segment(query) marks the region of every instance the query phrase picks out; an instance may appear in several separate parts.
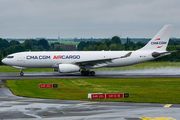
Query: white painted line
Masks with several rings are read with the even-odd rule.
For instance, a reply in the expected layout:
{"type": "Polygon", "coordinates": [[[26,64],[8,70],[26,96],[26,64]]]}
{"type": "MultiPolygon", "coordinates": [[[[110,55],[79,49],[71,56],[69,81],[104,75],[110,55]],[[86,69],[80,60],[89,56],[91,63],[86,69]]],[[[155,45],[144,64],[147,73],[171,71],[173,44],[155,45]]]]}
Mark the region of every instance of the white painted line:
{"type": "Polygon", "coordinates": [[[36,99],[32,100],[20,100],[10,101],[13,102],[25,102],[28,101],[26,102],[37,101],[42,101],[42,99],[36,99]]]}
{"type": "Polygon", "coordinates": [[[0,96],[0,98],[8,98],[8,96],[0,96]]]}

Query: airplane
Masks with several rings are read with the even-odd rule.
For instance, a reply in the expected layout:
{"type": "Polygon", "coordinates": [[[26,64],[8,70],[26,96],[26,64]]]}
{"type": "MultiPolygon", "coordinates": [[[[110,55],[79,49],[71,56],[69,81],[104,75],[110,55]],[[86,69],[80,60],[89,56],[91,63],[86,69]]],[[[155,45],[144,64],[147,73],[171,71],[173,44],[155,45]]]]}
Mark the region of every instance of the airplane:
{"type": "Polygon", "coordinates": [[[20,52],[8,55],[7,57],[2,60],[3,63],[12,66],[12,67],[20,69],[20,76],[24,76],[23,69],[32,68],[52,68],[60,73],[64,73],[81,72],[82,75],[95,75],[95,72],[90,70],[91,69],[106,67],[119,67],[132,65],[148,61],[153,60],[157,58],[171,54],[173,52],[177,52],[175,51],[166,51],[172,29],[173,29],[173,25],[165,25],[144,47],[138,50],[134,51],[103,51],[105,50],[99,51],[48,51],[34,52],[28,51],[30,52],[20,52]]]}

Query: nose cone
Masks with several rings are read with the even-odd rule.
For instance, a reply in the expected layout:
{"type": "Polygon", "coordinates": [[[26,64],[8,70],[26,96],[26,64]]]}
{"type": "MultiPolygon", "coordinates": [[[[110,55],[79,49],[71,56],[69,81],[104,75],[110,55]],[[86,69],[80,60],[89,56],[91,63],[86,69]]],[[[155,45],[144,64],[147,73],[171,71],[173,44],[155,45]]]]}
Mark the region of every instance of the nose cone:
{"type": "Polygon", "coordinates": [[[7,59],[5,57],[2,61],[2,63],[7,64],[7,59]]]}

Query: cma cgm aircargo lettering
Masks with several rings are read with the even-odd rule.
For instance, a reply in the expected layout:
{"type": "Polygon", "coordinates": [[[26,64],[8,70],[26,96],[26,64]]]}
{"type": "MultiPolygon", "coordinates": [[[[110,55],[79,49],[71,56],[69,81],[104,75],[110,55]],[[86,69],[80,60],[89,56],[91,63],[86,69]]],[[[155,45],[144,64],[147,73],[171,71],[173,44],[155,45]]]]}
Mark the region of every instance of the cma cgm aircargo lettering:
{"type": "Polygon", "coordinates": [[[52,57],[48,56],[43,55],[45,56],[43,56],[39,55],[41,56],[26,56],[26,60],[27,58],[28,60],[31,59],[50,59],[52,57]]]}
{"type": "Polygon", "coordinates": [[[82,75],[95,75],[95,72],[90,70],[91,69],[106,67],[119,67],[131,65],[156,59],[157,58],[171,54],[173,52],[177,52],[175,51],[166,51],[170,36],[173,26],[171,25],[165,25],[144,47],[138,50],[134,51],[80,51],[59,51],[27,52],[21,52],[8,55],[7,57],[2,60],[3,63],[12,66],[12,67],[20,69],[20,75],[22,76],[25,74],[21,71],[24,69],[31,68],[54,68],[54,71],[57,71],[61,73],[80,72],[80,70],[82,75]]]}
{"type": "Polygon", "coordinates": [[[155,45],[153,44],[158,45],[163,45],[168,43],[166,42],[161,41],[159,42],[151,42],[152,45],[155,45]]]}
{"type": "Polygon", "coordinates": [[[56,57],[56,55],[52,58],[55,59],[80,59],[80,55],[57,55],[56,57]]]}
{"type": "MultiPolygon", "coordinates": [[[[80,55],[54,55],[53,59],[80,59],[80,55]]],[[[26,59],[29,59],[27,60],[32,59],[51,59],[51,58],[50,54],[49,56],[44,55],[36,56],[32,56],[28,55],[27,57],[26,55],[26,59]]]]}

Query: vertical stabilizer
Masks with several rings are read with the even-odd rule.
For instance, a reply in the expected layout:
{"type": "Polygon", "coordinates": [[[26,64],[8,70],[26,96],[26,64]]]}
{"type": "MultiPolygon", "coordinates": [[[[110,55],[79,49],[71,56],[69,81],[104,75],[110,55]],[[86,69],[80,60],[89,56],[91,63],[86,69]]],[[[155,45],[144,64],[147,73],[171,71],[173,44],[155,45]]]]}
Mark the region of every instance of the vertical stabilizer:
{"type": "Polygon", "coordinates": [[[142,48],[139,50],[151,50],[162,51],[166,51],[167,46],[168,44],[172,29],[173,29],[173,25],[165,25],[150,41],[142,48]]]}

